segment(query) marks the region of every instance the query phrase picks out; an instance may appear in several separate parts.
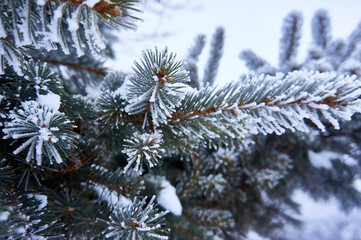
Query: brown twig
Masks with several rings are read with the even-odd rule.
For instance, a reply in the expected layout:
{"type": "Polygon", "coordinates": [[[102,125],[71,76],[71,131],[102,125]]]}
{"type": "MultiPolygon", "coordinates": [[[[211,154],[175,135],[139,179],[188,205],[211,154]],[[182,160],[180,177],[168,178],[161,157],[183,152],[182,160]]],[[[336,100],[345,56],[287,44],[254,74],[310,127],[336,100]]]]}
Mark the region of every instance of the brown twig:
{"type": "Polygon", "coordinates": [[[88,164],[91,160],[93,160],[96,155],[98,155],[98,153],[95,153],[91,155],[85,155],[80,162],[81,163],[76,163],[72,162],[67,165],[66,169],[60,172],[56,172],[56,173],[41,180],[47,180],[57,178],[65,175],[70,174],[77,171],[81,168],[88,164]]]}
{"type": "Polygon", "coordinates": [[[32,58],[35,60],[47,63],[54,65],[60,65],[75,69],[76,70],[82,70],[90,72],[95,74],[99,77],[104,77],[106,74],[106,70],[103,68],[95,68],[89,67],[82,65],[74,63],[69,62],[65,62],[52,59],[46,59],[36,58],[32,58]]]}

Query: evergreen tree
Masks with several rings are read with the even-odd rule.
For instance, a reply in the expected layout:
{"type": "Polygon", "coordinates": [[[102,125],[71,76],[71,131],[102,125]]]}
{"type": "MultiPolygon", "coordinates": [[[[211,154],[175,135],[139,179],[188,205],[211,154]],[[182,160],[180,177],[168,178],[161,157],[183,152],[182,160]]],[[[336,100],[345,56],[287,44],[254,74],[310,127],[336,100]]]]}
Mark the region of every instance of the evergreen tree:
{"type": "Polygon", "coordinates": [[[0,4],[0,90],[1,120],[0,169],[0,237],[7,239],[242,239],[251,228],[262,235],[276,238],[280,228],[285,224],[298,223],[289,210],[297,211],[297,205],[291,198],[292,192],[299,187],[310,192],[316,198],[327,198],[334,195],[342,200],[342,207],[347,210],[360,205],[361,195],[352,185],[360,171],[358,157],[358,115],[354,115],[351,126],[337,119],[350,121],[353,114],[360,112],[361,83],[358,79],[360,58],[358,47],[361,39],[358,28],[346,41],[332,41],[328,16],[325,11],[317,12],[313,21],[314,46],[304,64],[298,63],[296,57],[302,19],[301,13],[295,12],[286,17],[281,45],[279,68],[274,67],[248,50],[242,54],[254,74],[222,87],[215,85],[216,74],[222,54],[224,31],[221,27],[217,29],[212,40],[209,60],[202,79],[198,76],[197,61],[205,43],[205,37],[200,35],[189,52],[187,63],[178,60],[176,55],[166,49],[145,50],[142,59],[134,63],[134,74],[128,75],[118,72],[109,73],[103,66],[103,61],[112,56],[111,44],[113,28],[131,28],[136,24],[137,0],[3,0],[0,4]],[[352,141],[349,148],[340,147],[330,168],[317,168],[310,163],[311,148],[315,151],[325,150],[340,142],[346,145],[352,141]],[[100,97],[87,96],[85,89],[100,86],[100,97]]]}

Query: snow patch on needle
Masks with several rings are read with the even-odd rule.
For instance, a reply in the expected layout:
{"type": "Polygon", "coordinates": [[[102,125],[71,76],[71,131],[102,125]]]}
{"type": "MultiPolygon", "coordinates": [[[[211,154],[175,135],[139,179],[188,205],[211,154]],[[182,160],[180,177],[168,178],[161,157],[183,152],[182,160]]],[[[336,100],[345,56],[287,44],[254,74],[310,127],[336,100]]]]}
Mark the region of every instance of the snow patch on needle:
{"type": "Polygon", "coordinates": [[[45,95],[38,95],[38,102],[42,105],[47,107],[52,110],[56,112],[59,110],[61,102],[60,97],[59,95],[50,92],[45,95]]]}
{"type": "Polygon", "coordinates": [[[164,208],[172,213],[177,216],[181,216],[182,214],[182,206],[180,201],[176,193],[176,191],[175,187],[170,184],[168,180],[163,180],[161,184],[161,188],[162,188],[159,192],[157,198],[158,203],[164,208]]]}

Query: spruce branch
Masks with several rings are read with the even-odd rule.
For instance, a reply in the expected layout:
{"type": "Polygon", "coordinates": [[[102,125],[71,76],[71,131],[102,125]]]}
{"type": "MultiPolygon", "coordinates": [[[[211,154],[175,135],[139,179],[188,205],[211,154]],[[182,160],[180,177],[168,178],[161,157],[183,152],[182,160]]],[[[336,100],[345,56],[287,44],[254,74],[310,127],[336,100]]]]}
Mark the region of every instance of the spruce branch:
{"type": "MultiPolygon", "coordinates": [[[[60,2],[70,2],[75,5],[83,5],[89,8],[93,9],[100,14],[105,16],[109,15],[115,17],[121,17],[123,14],[120,8],[115,3],[114,5],[115,0],[111,2],[103,0],[97,1],[77,0],[60,0],[60,2]]],[[[44,4],[43,0],[41,4],[39,0],[38,5],[44,4]]],[[[56,2],[57,2],[57,0],[51,0],[49,1],[56,2]]]]}
{"type": "Polygon", "coordinates": [[[12,182],[13,182],[15,175],[8,161],[5,157],[1,157],[0,160],[0,194],[3,193],[8,192],[8,190],[10,187],[12,182]]]}
{"type": "Polygon", "coordinates": [[[102,38],[102,34],[99,29],[98,20],[101,20],[111,26],[118,27],[134,28],[134,23],[128,19],[139,19],[131,14],[132,11],[139,11],[133,6],[139,0],[116,0],[108,1],[104,0],[96,1],[74,0],[45,0],[41,1],[29,0],[21,0],[17,1],[5,0],[0,3],[1,14],[0,12],[0,74],[2,74],[5,66],[13,67],[20,75],[20,66],[27,54],[19,54],[30,46],[35,49],[39,50],[44,48],[49,51],[60,48],[66,54],[70,54],[69,41],[73,45],[78,57],[84,55],[84,45],[88,46],[93,55],[97,55],[107,47],[102,38]]]}
{"type": "Polygon", "coordinates": [[[197,188],[199,193],[203,194],[203,196],[212,198],[213,199],[219,199],[220,197],[224,197],[225,190],[227,186],[227,181],[221,173],[217,173],[219,174],[209,174],[201,176],[198,181],[199,186],[197,188]]]}
{"type": "Polygon", "coordinates": [[[17,48],[5,38],[0,38],[0,75],[2,75],[5,73],[5,69],[8,67],[12,67],[15,72],[20,76],[24,75],[23,74],[21,70],[22,70],[22,66],[23,64],[22,60],[22,56],[24,56],[24,50],[20,48],[17,48]]]}
{"type": "Polygon", "coordinates": [[[179,70],[181,66],[181,62],[175,60],[175,54],[171,53],[166,49],[160,52],[156,49],[153,51],[149,50],[143,53],[143,59],[140,63],[136,62],[135,63],[136,68],[134,70],[136,75],[129,78],[130,83],[127,87],[127,92],[125,97],[129,104],[126,106],[125,110],[131,115],[144,114],[144,124],[148,122],[147,118],[150,117],[152,124],[156,127],[162,123],[166,123],[167,119],[175,111],[175,107],[179,106],[180,103],[184,96],[182,89],[186,86],[183,84],[189,81],[187,72],[179,70]]]}
{"type": "Polygon", "coordinates": [[[27,140],[13,151],[14,154],[18,154],[28,148],[28,152],[26,156],[26,162],[30,162],[35,161],[35,165],[42,165],[44,155],[48,157],[48,164],[52,164],[54,160],[56,164],[60,164],[64,161],[60,153],[66,156],[66,149],[68,149],[72,146],[75,136],[75,134],[70,130],[74,127],[64,114],[39,103],[36,101],[27,101],[22,103],[22,107],[18,109],[10,111],[8,117],[10,121],[5,122],[3,131],[5,134],[4,138],[6,139],[11,138],[16,140],[25,138],[27,140]]]}
{"type": "Polygon", "coordinates": [[[331,36],[331,25],[327,10],[321,9],[317,11],[316,12],[312,20],[312,34],[314,43],[319,47],[325,49],[327,48],[332,37],[331,36]]]}
{"type": "Polygon", "coordinates": [[[125,173],[131,165],[135,164],[134,171],[141,171],[143,168],[143,162],[150,168],[154,167],[154,166],[158,165],[159,159],[162,153],[164,153],[164,149],[161,148],[161,144],[163,143],[162,134],[158,132],[155,132],[151,134],[145,133],[141,134],[136,131],[130,139],[125,139],[126,143],[122,152],[128,154],[128,163],[124,170],[125,173]]]}
{"type": "Polygon", "coordinates": [[[200,157],[195,153],[192,154],[192,159],[193,165],[192,170],[190,174],[190,181],[186,182],[184,182],[184,186],[182,186],[181,191],[182,192],[180,196],[179,197],[180,200],[182,200],[188,197],[195,189],[199,180],[201,172],[201,166],[200,157]]]}
{"type": "Polygon", "coordinates": [[[282,29],[282,37],[280,40],[279,67],[285,67],[285,66],[291,70],[295,70],[293,65],[296,65],[296,60],[299,43],[301,36],[301,29],[303,22],[302,14],[297,11],[293,11],[287,15],[284,21],[282,29]]]}
{"type": "Polygon", "coordinates": [[[360,111],[360,101],[357,99],[361,92],[360,87],[360,82],[353,77],[343,76],[338,76],[334,73],[324,73],[296,71],[290,73],[286,76],[279,74],[275,76],[261,76],[247,79],[241,83],[231,84],[219,89],[209,87],[187,95],[181,105],[169,119],[168,124],[163,126],[175,136],[189,137],[196,136],[200,139],[214,139],[225,135],[232,138],[237,137],[245,137],[248,133],[255,134],[259,133],[268,134],[272,133],[281,134],[286,130],[307,132],[309,129],[303,119],[309,119],[320,129],[324,132],[325,128],[320,119],[321,115],[328,120],[335,128],[339,128],[337,117],[349,120],[353,114],[360,111]]]}
{"type": "Polygon", "coordinates": [[[75,70],[83,70],[88,72],[93,73],[99,77],[104,77],[106,74],[106,69],[104,68],[97,68],[91,67],[76,63],[70,62],[61,61],[53,59],[49,59],[33,58],[34,60],[46,63],[53,65],[58,65],[65,66],[71,68],[75,70]]]}
{"type": "Polygon", "coordinates": [[[357,47],[361,40],[361,21],[352,32],[349,36],[347,40],[347,43],[343,59],[344,60],[350,57],[355,51],[357,47]]]}
{"type": "Polygon", "coordinates": [[[220,27],[218,28],[217,28],[212,39],[210,55],[204,72],[203,81],[203,87],[207,85],[208,83],[211,87],[214,84],[220,61],[223,54],[224,36],[224,29],[220,27]]]}
{"type": "Polygon", "coordinates": [[[126,117],[125,109],[126,103],[126,102],[120,93],[107,91],[101,95],[100,99],[98,99],[97,106],[98,117],[99,121],[104,122],[108,126],[113,129],[118,129],[124,124],[126,117]]]}
{"type": "Polygon", "coordinates": [[[184,218],[188,219],[191,222],[197,222],[199,225],[208,226],[212,228],[216,228],[220,226],[225,226],[229,227],[233,225],[234,225],[234,220],[231,212],[227,210],[217,209],[203,209],[200,207],[192,207],[194,208],[190,208],[188,212],[184,214],[184,218]]]}
{"type": "Polygon", "coordinates": [[[24,80],[24,85],[30,85],[30,87],[34,88],[37,96],[41,95],[45,95],[49,93],[60,93],[63,88],[62,84],[61,84],[58,76],[48,67],[46,63],[42,64],[38,62],[32,62],[28,63],[25,63],[22,68],[22,73],[23,71],[25,82],[24,80]]]}
{"type": "Polygon", "coordinates": [[[256,73],[274,74],[276,73],[276,69],[269,64],[268,62],[257,55],[251,50],[243,50],[240,54],[240,58],[245,61],[246,67],[250,70],[255,72],[256,73]]]}
{"type": "Polygon", "coordinates": [[[341,74],[361,76],[360,50],[359,43],[361,40],[361,24],[359,24],[346,40],[337,39],[332,40],[330,19],[326,10],[320,9],[314,15],[312,21],[312,30],[313,42],[309,50],[308,57],[301,63],[296,63],[297,51],[301,35],[302,17],[299,12],[292,12],[285,18],[282,30],[282,37],[280,42],[279,65],[277,69],[271,68],[274,72],[270,72],[270,66],[258,67],[255,72],[256,65],[264,65],[263,60],[247,50],[241,53],[241,57],[246,61],[246,66],[257,74],[273,74],[278,71],[285,73],[302,68],[304,70],[326,72],[334,71],[341,74]]]}
{"type": "Polygon", "coordinates": [[[30,191],[26,193],[23,193],[14,188],[12,188],[4,194],[0,194],[0,215],[7,217],[0,222],[0,235],[6,239],[59,239],[62,235],[51,230],[58,227],[59,223],[57,219],[49,212],[48,205],[47,196],[42,194],[37,193],[30,191]]]}
{"type": "Polygon", "coordinates": [[[191,86],[197,89],[201,89],[202,83],[199,78],[198,71],[197,62],[198,64],[198,59],[205,45],[205,35],[200,35],[196,37],[194,45],[188,50],[188,57],[186,58],[186,62],[184,66],[183,66],[186,71],[189,71],[190,82],[190,86],[191,86]]]}
{"type": "Polygon", "coordinates": [[[136,198],[134,200],[131,204],[122,207],[113,211],[109,218],[106,222],[108,226],[107,230],[103,233],[106,238],[115,239],[139,239],[143,240],[160,239],[164,240],[168,238],[169,229],[163,226],[164,217],[169,211],[158,212],[158,210],[154,205],[155,196],[153,196],[148,203],[146,203],[147,197],[143,198],[141,201],[136,198]]]}

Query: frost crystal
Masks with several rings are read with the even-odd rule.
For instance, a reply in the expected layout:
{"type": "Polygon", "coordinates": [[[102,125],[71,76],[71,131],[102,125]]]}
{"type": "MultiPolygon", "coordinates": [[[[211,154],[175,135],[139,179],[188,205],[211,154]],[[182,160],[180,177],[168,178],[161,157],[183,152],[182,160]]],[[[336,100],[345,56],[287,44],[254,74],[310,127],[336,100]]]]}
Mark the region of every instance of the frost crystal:
{"type": "Polygon", "coordinates": [[[151,168],[157,165],[161,154],[165,151],[160,147],[163,142],[162,138],[162,134],[157,132],[150,134],[146,133],[142,134],[136,132],[131,139],[126,139],[125,142],[129,143],[124,146],[124,150],[122,152],[128,154],[128,163],[124,170],[125,173],[131,165],[135,164],[134,170],[139,171],[142,169],[143,161],[145,162],[147,166],[151,168]]]}
{"type": "Polygon", "coordinates": [[[54,160],[58,164],[64,162],[58,150],[64,151],[64,148],[69,148],[74,135],[69,131],[73,126],[63,113],[58,112],[56,109],[52,109],[46,106],[42,105],[35,101],[27,101],[22,103],[22,108],[17,110],[10,111],[8,117],[12,120],[9,122],[5,122],[5,127],[3,131],[5,134],[4,138],[22,139],[23,138],[28,139],[12,152],[18,154],[29,147],[26,159],[27,163],[35,159],[37,165],[42,165],[44,152],[50,160],[54,160]]]}

